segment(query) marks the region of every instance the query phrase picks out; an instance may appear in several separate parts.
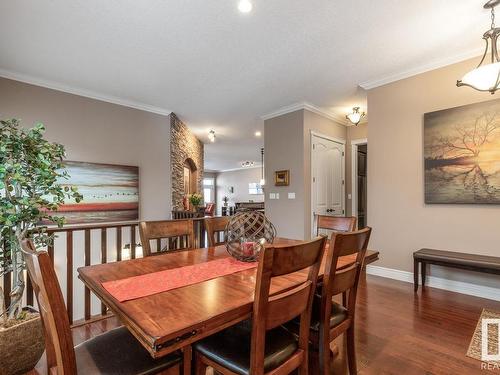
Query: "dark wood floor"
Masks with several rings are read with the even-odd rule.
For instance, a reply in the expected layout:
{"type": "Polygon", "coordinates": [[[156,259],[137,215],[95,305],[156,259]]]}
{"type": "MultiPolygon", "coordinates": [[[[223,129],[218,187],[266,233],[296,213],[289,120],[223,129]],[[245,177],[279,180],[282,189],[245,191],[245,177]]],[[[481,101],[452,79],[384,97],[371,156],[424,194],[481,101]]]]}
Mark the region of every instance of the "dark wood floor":
{"type": "MultiPolygon", "coordinates": [[[[427,288],[414,294],[412,284],[405,283],[368,275],[361,285],[359,293],[356,323],[357,327],[358,374],[395,374],[399,375],[426,374],[484,374],[489,372],[481,369],[481,362],[465,356],[471,338],[483,308],[489,308],[500,312],[500,302],[473,297],[431,288],[427,288]]],[[[115,317],[80,327],[73,330],[75,345],[118,325],[115,317]]],[[[346,372],[341,339],[337,344],[341,352],[335,361],[335,375],[346,372]]],[[[39,373],[46,373],[40,364],[39,373]]]]}

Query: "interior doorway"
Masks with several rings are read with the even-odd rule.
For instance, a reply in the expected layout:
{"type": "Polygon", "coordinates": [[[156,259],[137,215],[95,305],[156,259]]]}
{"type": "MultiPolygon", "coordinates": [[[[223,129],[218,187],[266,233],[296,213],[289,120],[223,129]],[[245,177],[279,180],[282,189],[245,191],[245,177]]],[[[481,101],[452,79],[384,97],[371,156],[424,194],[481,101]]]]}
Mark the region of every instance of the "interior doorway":
{"type": "Polygon", "coordinates": [[[311,168],[312,186],[311,190],[312,194],[312,219],[314,220],[314,214],[336,216],[345,216],[345,145],[344,141],[321,135],[314,133],[311,137],[311,168]]]}
{"type": "Polygon", "coordinates": [[[367,207],[367,175],[368,153],[368,144],[367,139],[351,140],[351,148],[352,152],[351,156],[352,164],[352,215],[358,218],[358,229],[361,229],[367,226],[367,218],[368,214],[367,207]]]}

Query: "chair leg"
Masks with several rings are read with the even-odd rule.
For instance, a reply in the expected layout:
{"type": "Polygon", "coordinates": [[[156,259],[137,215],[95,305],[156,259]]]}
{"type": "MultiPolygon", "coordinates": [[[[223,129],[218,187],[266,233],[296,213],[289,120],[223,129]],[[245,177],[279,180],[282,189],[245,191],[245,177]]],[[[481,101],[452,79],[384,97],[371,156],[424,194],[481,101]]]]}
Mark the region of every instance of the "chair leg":
{"type": "Polygon", "coordinates": [[[323,375],[329,375],[330,373],[330,358],[331,354],[329,344],[329,342],[320,342],[319,349],[319,368],[320,372],[319,373],[323,375]]]}
{"type": "Polygon", "coordinates": [[[354,325],[353,325],[346,331],[347,351],[348,363],[349,371],[350,375],[356,375],[357,373],[357,363],[356,359],[355,340],[354,325]]]}
{"type": "Polygon", "coordinates": [[[201,356],[197,353],[195,355],[195,374],[198,375],[205,375],[208,367],[202,360],[201,356]]]}
{"type": "Polygon", "coordinates": [[[308,375],[309,366],[308,351],[309,350],[305,350],[304,355],[304,357],[298,369],[298,374],[301,375],[308,375]]]}

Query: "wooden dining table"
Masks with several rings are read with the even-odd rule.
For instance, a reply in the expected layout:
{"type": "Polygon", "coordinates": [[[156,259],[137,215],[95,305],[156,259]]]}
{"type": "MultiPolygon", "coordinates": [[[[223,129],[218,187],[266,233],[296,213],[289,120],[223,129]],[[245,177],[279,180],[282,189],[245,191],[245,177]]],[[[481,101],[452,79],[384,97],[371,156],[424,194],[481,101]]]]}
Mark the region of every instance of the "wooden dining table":
{"type": "MultiPolygon", "coordinates": [[[[83,282],[102,302],[108,306],[144,347],[155,358],[161,357],[180,349],[187,348],[193,343],[250,317],[252,312],[257,268],[253,268],[195,284],[123,302],[119,302],[103,287],[102,283],[205,262],[230,256],[223,244],[222,246],[169,253],[137,259],[83,267],[78,269],[79,277],[83,282]]],[[[292,288],[307,277],[307,270],[303,270],[291,275],[275,278],[271,286],[271,294],[292,288]]],[[[378,259],[378,252],[368,250],[367,263],[378,259]]],[[[339,268],[354,261],[352,257],[339,258],[339,268]]],[[[293,244],[299,241],[284,239],[275,239],[276,244],[293,244]]],[[[325,267],[321,266],[320,277],[325,267]]]]}

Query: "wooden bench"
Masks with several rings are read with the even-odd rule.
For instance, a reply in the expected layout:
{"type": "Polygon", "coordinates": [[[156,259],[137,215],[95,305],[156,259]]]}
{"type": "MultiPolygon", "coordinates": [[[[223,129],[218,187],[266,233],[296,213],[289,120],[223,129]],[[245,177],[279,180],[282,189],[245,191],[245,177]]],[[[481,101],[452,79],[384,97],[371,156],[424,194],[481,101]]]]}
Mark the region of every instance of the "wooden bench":
{"type": "Polygon", "coordinates": [[[500,257],[489,256],[455,252],[423,248],[413,253],[414,261],[414,290],[418,291],[418,281],[419,275],[418,264],[421,263],[422,286],[425,286],[426,274],[426,265],[429,264],[475,271],[480,272],[500,275],[500,257]]]}

